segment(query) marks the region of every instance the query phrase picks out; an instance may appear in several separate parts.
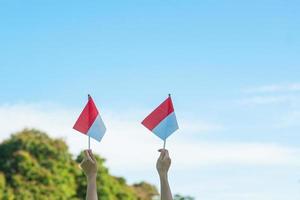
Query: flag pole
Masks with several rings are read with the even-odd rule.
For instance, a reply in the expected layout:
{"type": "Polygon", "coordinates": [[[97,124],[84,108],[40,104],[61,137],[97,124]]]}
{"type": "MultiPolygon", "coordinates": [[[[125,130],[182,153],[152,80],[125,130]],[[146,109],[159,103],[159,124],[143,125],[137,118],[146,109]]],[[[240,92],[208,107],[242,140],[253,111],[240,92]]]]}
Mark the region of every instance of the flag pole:
{"type": "MultiPolygon", "coordinates": [[[[90,136],[88,136],[88,150],[90,150],[90,136]]],[[[90,98],[91,97],[89,93],[88,95],[88,102],[90,98]]]]}
{"type": "MultiPolygon", "coordinates": [[[[165,149],[166,145],[166,137],[164,140],[163,149],[165,149]]],[[[171,98],[171,94],[169,92],[168,97],[171,98]]]]}

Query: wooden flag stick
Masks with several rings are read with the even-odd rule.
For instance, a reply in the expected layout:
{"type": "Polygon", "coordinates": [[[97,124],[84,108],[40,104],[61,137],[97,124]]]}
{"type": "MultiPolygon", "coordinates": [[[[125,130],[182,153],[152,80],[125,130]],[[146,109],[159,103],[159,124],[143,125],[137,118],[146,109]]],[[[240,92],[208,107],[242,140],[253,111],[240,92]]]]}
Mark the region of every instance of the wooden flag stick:
{"type": "MultiPolygon", "coordinates": [[[[166,145],[166,139],[164,139],[163,149],[165,149],[166,145]]],[[[171,97],[171,94],[169,92],[168,96],[171,97]]]]}
{"type": "MultiPolygon", "coordinates": [[[[90,136],[88,136],[88,150],[90,150],[90,136]]],[[[89,93],[88,95],[88,102],[90,97],[91,97],[89,93]]]]}
{"type": "MultiPolygon", "coordinates": [[[[163,149],[165,149],[166,145],[166,139],[164,139],[163,149]]],[[[171,97],[171,94],[169,92],[168,96],[171,97]]]]}

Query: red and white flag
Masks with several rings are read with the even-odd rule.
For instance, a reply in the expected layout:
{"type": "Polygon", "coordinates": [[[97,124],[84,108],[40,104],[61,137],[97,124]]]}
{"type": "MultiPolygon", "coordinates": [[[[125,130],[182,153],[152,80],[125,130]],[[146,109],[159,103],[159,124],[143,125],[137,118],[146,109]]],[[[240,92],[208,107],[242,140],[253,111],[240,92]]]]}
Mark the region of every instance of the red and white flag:
{"type": "Polygon", "coordinates": [[[88,99],[88,101],[85,107],[81,113],[75,124],[73,128],[74,129],[82,133],[91,137],[100,142],[104,135],[106,131],[106,127],[105,126],[98,110],[91,96],[89,94],[88,99]]]}
{"type": "Polygon", "coordinates": [[[162,103],[152,112],[142,121],[142,124],[152,132],[163,140],[164,140],[168,137],[179,128],[178,125],[171,97],[170,96],[162,103]]]}

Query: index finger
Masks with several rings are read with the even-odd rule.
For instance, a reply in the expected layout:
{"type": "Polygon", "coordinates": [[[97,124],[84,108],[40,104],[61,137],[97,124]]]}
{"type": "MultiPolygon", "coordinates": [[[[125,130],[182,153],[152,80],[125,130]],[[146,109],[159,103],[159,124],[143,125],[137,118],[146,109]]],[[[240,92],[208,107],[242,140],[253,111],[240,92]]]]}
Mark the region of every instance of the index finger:
{"type": "Polygon", "coordinates": [[[169,155],[168,149],[167,151],[165,148],[165,154],[164,159],[170,158],[169,155]]]}
{"type": "Polygon", "coordinates": [[[95,162],[96,161],[94,156],[92,152],[92,150],[88,150],[88,153],[91,159],[95,162]]]}
{"type": "Polygon", "coordinates": [[[84,150],[84,154],[85,158],[93,162],[93,159],[91,158],[89,153],[88,150],[84,150]]]}
{"type": "Polygon", "coordinates": [[[160,153],[159,159],[164,159],[166,152],[166,150],[164,149],[160,149],[158,150],[160,153]]]}

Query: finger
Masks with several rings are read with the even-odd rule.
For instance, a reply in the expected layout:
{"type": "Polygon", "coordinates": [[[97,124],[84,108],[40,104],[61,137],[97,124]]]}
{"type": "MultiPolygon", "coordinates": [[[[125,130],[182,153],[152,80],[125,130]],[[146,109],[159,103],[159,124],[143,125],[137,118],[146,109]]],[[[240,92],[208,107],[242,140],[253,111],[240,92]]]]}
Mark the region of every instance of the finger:
{"type": "Polygon", "coordinates": [[[88,150],[84,150],[84,158],[88,158],[89,157],[88,150]]]}
{"type": "Polygon", "coordinates": [[[169,150],[165,149],[159,149],[158,151],[160,152],[167,151],[169,150]]]}
{"type": "Polygon", "coordinates": [[[86,164],[87,160],[87,159],[84,158],[80,164],[79,165],[80,168],[82,169],[85,164],[86,164]]]}
{"type": "Polygon", "coordinates": [[[91,159],[95,162],[96,162],[96,160],[92,152],[92,150],[88,150],[89,155],[91,159]]]}
{"type": "Polygon", "coordinates": [[[165,158],[169,158],[169,154],[168,150],[165,149],[165,158]]]}
{"type": "Polygon", "coordinates": [[[85,155],[84,157],[80,164],[85,163],[88,159],[85,155]]]}
{"type": "Polygon", "coordinates": [[[79,168],[82,169],[82,164],[83,163],[79,164],[79,168]]]}
{"type": "Polygon", "coordinates": [[[89,150],[84,150],[84,154],[86,159],[92,162],[93,162],[93,161],[89,154],[89,150]]]}
{"type": "Polygon", "coordinates": [[[165,151],[164,155],[163,160],[167,160],[170,159],[168,150],[165,150],[165,151]]]}
{"type": "Polygon", "coordinates": [[[163,159],[165,155],[165,149],[161,149],[159,150],[160,154],[159,159],[163,159]]]}

